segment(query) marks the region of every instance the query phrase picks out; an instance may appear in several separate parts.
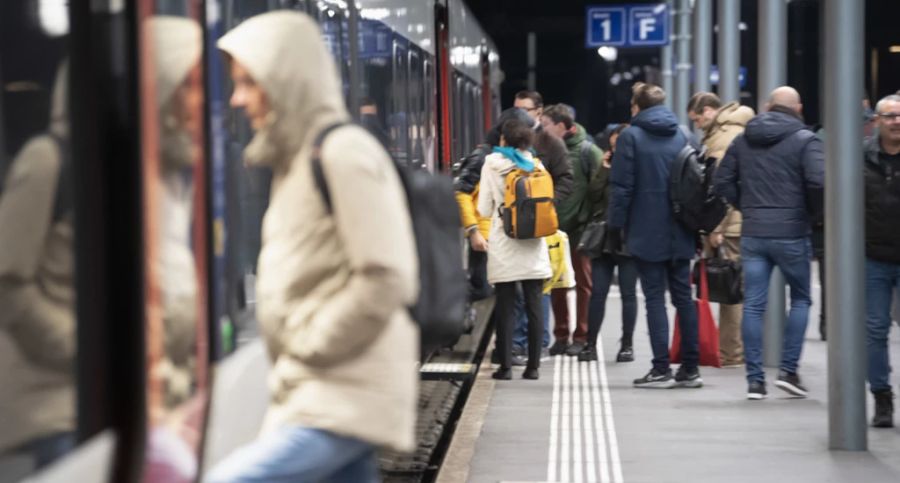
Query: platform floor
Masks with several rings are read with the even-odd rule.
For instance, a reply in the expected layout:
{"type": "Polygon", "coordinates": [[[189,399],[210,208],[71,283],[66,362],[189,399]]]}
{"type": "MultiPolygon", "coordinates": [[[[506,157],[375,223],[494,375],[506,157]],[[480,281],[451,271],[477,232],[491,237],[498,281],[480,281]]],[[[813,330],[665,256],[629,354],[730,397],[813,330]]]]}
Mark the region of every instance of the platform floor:
{"type": "MultiPolygon", "coordinates": [[[[540,381],[523,380],[516,369],[514,381],[491,381],[489,364],[484,365],[462,418],[438,481],[443,482],[642,482],[900,482],[900,428],[869,430],[869,452],[828,451],[826,344],[818,338],[818,299],[813,307],[800,372],[811,393],[807,399],[792,399],[772,385],[776,370],[768,370],[769,398],[762,401],[746,401],[744,369],[700,368],[705,387],[698,389],[649,390],[633,388],[631,382],[649,369],[650,350],[643,308],[640,312],[635,338],[636,362],[621,364],[613,363],[621,332],[620,301],[615,295],[609,300],[607,321],[602,331],[603,363],[578,363],[576,359],[559,356],[542,365],[540,381]]],[[[894,329],[891,341],[892,360],[900,360],[900,338],[894,329]]],[[[871,416],[871,396],[866,405],[871,416]]],[[[893,383],[900,382],[895,373],[893,383]]]]}

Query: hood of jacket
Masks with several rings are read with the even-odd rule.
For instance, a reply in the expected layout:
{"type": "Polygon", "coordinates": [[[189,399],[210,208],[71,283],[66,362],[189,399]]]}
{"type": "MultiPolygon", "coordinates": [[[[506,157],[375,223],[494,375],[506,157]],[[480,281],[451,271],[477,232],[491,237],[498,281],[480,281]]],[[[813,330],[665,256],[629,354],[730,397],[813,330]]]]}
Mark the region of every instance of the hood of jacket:
{"type": "Polygon", "coordinates": [[[757,116],[748,122],[745,132],[745,138],[752,144],[766,146],[774,145],[806,127],[801,118],[797,115],[777,106],[775,109],[757,116]]]}
{"type": "Polygon", "coordinates": [[[587,134],[585,128],[581,125],[575,122],[575,132],[568,135],[565,139],[566,146],[570,149],[578,146],[587,138],[587,134]]]}
{"type": "Polygon", "coordinates": [[[276,11],[252,17],[221,38],[216,45],[244,67],[265,92],[271,111],[267,117],[266,126],[257,132],[244,152],[247,165],[268,166],[278,170],[286,170],[298,152],[312,143],[317,133],[330,124],[349,121],[350,117],[344,105],[337,69],[321,38],[321,31],[314,21],[305,14],[286,11],[276,11]]]}
{"type": "Polygon", "coordinates": [[[631,124],[639,127],[651,134],[659,136],[673,136],[678,130],[678,122],[674,113],[668,108],[664,106],[656,106],[640,111],[632,120],[631,124]]]}
{"type": "Polygon", "coordinates": [[[726,126],[734,126],[745,127],[748,123],[755,115],[754,110],[748,106],[744,106],[736,102],[731,102],[722,107],[718,112],[713,122],[707,130],[708,133],[726,126]]]}
{"type": "Polygon", "coordinates": [[[175,94],[186,82],[191,71],[199,65],[202,51],[202,29],[196,21],[187,18],[171,16],[155,16],[148,19],[153,41],[153,56],[154,62],[156,97],[159,119],[159,149],[163,169],[171,172],[192,165],[199,154],[199,148],[191,132],[202,129],[199,125],[188,126],[191,122],[180,119],[180,114],[191,108],[177,105],[184,100],[175,94]]]}

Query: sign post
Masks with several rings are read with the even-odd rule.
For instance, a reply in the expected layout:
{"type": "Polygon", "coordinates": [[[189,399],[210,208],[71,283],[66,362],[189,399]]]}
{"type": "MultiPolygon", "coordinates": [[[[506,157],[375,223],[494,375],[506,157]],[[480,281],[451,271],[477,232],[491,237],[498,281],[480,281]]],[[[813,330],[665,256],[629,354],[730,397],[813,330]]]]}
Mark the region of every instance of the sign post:
{"type": "Polygon", "coordinates": [[[668,45],[670,41],[670,14],[668,5],[664,3],[658,4],[642,4],[591,6],[587,7],[587,30],[586,47],[595,48],[603,46],[620,47],[658,47],[668,45]]]}

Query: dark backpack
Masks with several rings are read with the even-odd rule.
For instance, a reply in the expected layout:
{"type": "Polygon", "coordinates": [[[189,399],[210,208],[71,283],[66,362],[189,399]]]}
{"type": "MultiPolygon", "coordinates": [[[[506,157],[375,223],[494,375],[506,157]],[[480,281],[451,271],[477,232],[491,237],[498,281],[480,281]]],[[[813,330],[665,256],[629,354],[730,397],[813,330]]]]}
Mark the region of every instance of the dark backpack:
{"type": "Polygon", "coordinates": [[[670,198],[674,218],[693,233],[704,232],[709,233],[719,225],[727,213],[727,203],[713,192],[712,178],[715,168],[715,160],[707,158],[688,141],[681,150],[671,165],[670,174],[670,198]]]}
{"type": "MultiPolygon", "coordinates": [[[[434,175],[424,170],[402,166],[394,161],[408,201],[419,262],[419,275],[420,289],[418,301],[409,308],[410,315],[420,327],[422,353],[427,354],[437,349],[454,345],[463,332],[468,292],[467,274],[463,269],[462,249],[460,239],[460,220],[452,181],[447,177],[434,175]]],[[[326,181],[318,152],[326,136],[335,129],[347,124],[335,124],[325,128],[315,139],[312,166],[315,182],[321,193],[328,211],[332,212],[330,191],[326,181]]]]}

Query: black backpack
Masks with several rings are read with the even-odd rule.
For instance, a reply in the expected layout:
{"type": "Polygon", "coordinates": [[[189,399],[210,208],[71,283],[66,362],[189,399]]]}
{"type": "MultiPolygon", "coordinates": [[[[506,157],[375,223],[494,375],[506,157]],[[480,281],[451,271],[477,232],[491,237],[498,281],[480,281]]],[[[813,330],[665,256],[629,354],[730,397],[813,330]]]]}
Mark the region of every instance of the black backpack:
{"type": "MultiPolygon", "coordinates": [[[[422,353],[427,354],[438,349],[454,345],[463,332],[468,292],[467,274],[463,269],[463,253],[460,237],[460,220],[452,181],[446,176],[434,175],[424,170],[402,166],[394,161],[407,197],[419,261],[419,273],[420,291],[418,301],[409,308],[410,315],[420,327],[422,353]]],[[[323,196],[328,212],[332,211],[331,199],[318,152],[326,136],[335,129],[344,125],[339,123],[327,127],[315,138],[312,165],[315,182],[323,196]]]]}
{"type": "Polygon", "coordinates": [[[704,232],[709,233],[719,225],[727,213],[727,204],[722,198],[714,193],[712,179],[715,169],[715,160],[708,158],[688,141],[681,150],[671,165],[670,176],[670,198],[674,218],[693,233],[704,232]]]}

